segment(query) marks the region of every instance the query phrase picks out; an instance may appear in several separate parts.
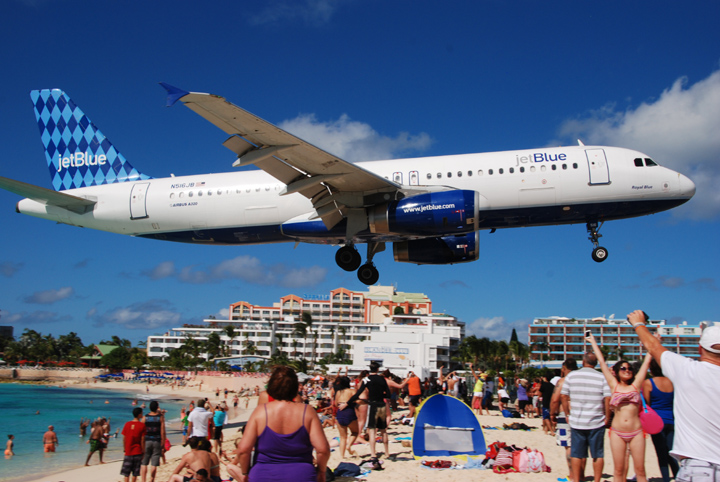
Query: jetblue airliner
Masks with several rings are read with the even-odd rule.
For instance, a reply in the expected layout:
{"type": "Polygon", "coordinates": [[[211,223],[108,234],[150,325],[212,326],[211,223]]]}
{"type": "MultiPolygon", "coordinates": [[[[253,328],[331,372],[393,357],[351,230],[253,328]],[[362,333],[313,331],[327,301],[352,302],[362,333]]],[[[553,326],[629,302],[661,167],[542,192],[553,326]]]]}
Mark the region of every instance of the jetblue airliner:
{"type": "Polygon", "coordinates": [[[344,270],[356,272],[361,283],[374,284],[380,279],[372,258],[392,242],[395,261],[422,264],[453,264],[479,259],[479,231],[518,227],[586,223],[594,261],[603,262],[609,253],[599,245],[599,229],[604,221],[652,214],[686,203],[695,193],[695,185],[686,176],[656,164],[647,154],[623,148],[583,145],[564,147],[353,163],[347,162],[212,94],[188,92],[162,83],[168,94],[168,106],[180,102],[230,135],[223,144],[238,156],[233,166],[256,166],[257,170],[153,179],[134,168],[63,91],[55,89],[30,92],[53,186],[48,189],[1,177],[0,187],[26,197],[17,203],[17,212],[70,225],[147,238],[190,243],[234,245],[285,242],[302,242],[340,245],[335,262],[344,270]],[[356,244],[367,244],[366,261],[363,265],[356,244]]]}

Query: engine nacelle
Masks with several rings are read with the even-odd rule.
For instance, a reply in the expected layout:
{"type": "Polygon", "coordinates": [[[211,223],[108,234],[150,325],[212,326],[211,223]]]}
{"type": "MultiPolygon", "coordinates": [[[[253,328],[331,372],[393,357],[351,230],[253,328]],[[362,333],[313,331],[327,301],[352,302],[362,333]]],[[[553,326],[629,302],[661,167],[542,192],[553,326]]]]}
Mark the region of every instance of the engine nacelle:
{"type": "Polygon", "coordinates": [[[378,205],[368,210],[368,224],[371,232],[381,234],[423,235],[444,235],[473,232],[478,230],[478,217],[479,195],[476,191],[466,190],[454,190],[452,191],[434,192],[414,196],[390,203],[378,205]]]}
{"type": "Polygon", "coordinates": [[[474,261],[479,258],[479,232],[465,234],[421,239],[393,243],[393,252],[395,261],[419,264],[450,264],[474,261]]]}

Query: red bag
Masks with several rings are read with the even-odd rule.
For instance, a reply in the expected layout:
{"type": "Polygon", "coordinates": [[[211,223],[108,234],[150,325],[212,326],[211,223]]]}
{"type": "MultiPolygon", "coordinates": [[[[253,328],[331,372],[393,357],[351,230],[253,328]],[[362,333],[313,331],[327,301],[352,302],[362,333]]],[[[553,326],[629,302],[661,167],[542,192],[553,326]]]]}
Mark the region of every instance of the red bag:
{"type": "Polygon", "coordinates": [[[639,416],[643,430],[647,433],[652,435],[660,433],[664,427],[664,422],[654,409],[646,405],[644,397],[641,393],[641,398],[643,407],[640,411],[639,416]]]}

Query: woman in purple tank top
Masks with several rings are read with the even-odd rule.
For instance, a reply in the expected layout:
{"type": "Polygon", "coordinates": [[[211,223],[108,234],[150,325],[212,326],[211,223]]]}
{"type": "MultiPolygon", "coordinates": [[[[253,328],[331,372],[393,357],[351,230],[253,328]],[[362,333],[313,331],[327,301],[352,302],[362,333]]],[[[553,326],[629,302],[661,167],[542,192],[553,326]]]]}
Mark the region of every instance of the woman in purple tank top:
{"type": "Polygon", "coordinates": [[[267,393],[274,401],[257,406],[248,420],[243,437],[236,451],[236,456],[232,463],[227,466],[230,475],[240,482],[269,480],[276,481],[324,482],[327,462],[330,454],[330,448],[315,410],[307,410],[307,405],[292,401],[298,390],[297,376],[291,368],[282,366],[276,369],[271,376],[267,388],[267,393]],[[250,453],[255,449],[255,462],[251,469],[250,453]],[[313,465],[313,448],[316,452],[317,466],[313,465]]]}

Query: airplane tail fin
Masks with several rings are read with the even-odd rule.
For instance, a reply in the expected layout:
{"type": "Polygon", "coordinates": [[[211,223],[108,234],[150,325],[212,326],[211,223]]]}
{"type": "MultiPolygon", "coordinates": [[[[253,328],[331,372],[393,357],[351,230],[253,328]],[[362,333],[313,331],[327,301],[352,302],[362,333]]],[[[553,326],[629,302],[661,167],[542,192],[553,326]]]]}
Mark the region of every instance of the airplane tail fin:
{"type": "Polygon", "coordinates": [[[43,144],[53,187],[57,191],[90,186],[142,180],[151,178],[136,170],[64,92],[58,89],[32,90],[31,97],[43,144]]]}

